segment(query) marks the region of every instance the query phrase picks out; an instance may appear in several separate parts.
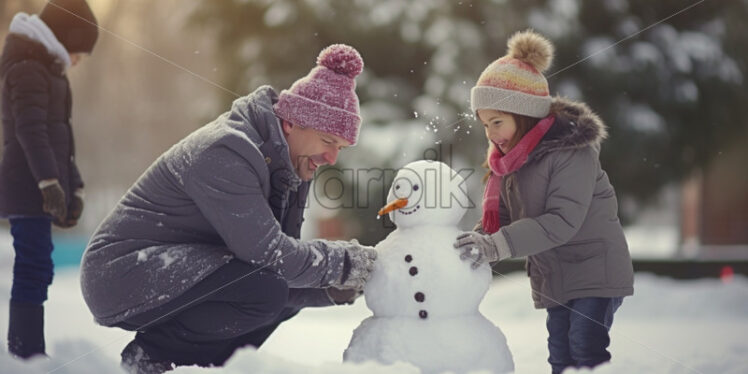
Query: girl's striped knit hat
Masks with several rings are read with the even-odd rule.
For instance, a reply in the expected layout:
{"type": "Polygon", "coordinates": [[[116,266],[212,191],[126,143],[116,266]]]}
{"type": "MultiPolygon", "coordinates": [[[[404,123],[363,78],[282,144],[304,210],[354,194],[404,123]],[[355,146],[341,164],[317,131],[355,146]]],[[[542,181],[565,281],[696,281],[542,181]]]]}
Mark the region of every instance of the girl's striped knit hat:
{"type": "Polygon", "coordinates": [[[507,55],[493,62],[482,72],[475,86],[471,91],[471,108],[474,114],[479,109],[491,109],[538,118],[542,118],[548,115],[551,103],[551,99],[547,81],[542,73],[551,65],[554,47],[546,38],[532,31],[517,32],[509,39],[507,55]]]}

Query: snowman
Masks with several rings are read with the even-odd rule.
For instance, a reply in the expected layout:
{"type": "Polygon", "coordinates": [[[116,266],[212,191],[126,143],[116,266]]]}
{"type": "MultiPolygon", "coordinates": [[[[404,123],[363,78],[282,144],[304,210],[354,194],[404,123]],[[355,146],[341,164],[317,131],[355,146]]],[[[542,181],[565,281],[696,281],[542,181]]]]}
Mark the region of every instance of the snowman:
{"type": "Polygon", "coordinates": [[[479,312],[478,307],[489,287],[492,277],[491,269],[486,263],[473,270],[468,262],[460,260],[458,251],[453,248],[453,242],[460,232],[457,225],[466,211],[469,201],[461,186],[465,180],[443,162],[421,160],[411,163],[399,170],[389,191],[388,204],[379,212],[380,216],[386,214],[398,228],[374,248],[378,251],[378,259],[364,290],[366,305],[374,313],[357,327],[344,354],[344,361],[357,362],[373,360],[386,364],[402,361],[415,365],[424,373],[438,373],[446,371],[461,373],[479,370],[495,373],[513,372],[514,368],[512,356],[502,332],[479,312]]]}

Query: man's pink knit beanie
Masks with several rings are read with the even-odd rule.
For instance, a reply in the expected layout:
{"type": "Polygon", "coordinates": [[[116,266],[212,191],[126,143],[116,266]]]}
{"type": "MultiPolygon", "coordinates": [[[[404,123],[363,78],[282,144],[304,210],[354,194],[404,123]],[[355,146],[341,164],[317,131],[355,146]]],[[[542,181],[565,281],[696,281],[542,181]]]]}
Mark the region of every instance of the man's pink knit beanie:
{"type": "Polygon", "coordinates": [[[315,129],[327,133],[339,136],[347,140],[353,145],[357,140],[361,121],[358,97],[355,92],[355,77],[361,73],[363,68],[363,61],[359,53],[352,47],[342,44],[334,44],[324,49],[317,58],[317,66],[311,70],[308,75],[298,80],[287,90],[283,90],[280,94],[274,109],[277,116],[296,125],[315,129]]]}

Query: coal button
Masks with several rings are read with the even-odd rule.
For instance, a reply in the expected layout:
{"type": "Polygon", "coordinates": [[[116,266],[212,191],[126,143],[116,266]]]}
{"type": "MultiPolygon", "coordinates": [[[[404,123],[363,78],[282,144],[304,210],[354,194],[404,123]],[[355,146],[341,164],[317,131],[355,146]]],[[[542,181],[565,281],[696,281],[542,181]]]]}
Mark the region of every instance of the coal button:
{"type": "Polygon", "coordinates": [[[411,262],[413,259],[414,258],[410,255],[406,255],[405,257],[405,261],[407,262],[411,262]]]}
{"type": "Polygon", "coordinates": [[[416,292],[414,296],[416,301],[419,302],[423,302],[425,299],[425,295],[421,292],[416,292]]]}
{"type": "Polygon", "coordinates": [[[410,275],[415,276],[418,272],[418,271],[417,267],[413,266],[414,267],[410,267],[409,271],[410,275]]]}
{"type": "Polygon", "coordinates": [[[426,310],[423,310],[419,311],[419,317],[422,319],[426,319],[428,315],[427,311],[426,310]]]}

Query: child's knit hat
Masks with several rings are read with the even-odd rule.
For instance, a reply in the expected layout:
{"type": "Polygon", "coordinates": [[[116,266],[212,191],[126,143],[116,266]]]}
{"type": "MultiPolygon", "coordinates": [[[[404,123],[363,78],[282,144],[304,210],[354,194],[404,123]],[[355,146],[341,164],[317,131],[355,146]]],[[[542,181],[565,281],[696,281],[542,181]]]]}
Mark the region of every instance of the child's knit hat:
{"type": "Polygon", "coordinates": [[[64,46],[68,53],[91,53],[98,38],[98,26],[97,21],[91,9],[85,0],[49,0],[38,16],[50,29],[55,35],[58,41],[64,46]]]}
{"type": "Polygon", "coordinates": [[[363,68],[363,61],[359,53],[352,47],[342,44],[334,44],[324,49],[317,58],[317,66],[311,70],[308,75],[296,81],[289,90],[284,90],[280,93],[278,102],[273,106],[277,116],[296,125],[312,128],[327,133],[339,136],[349,141],[352,145],[356,143],[361,121],[358,97],[355,92],[355,77],[361,73],[363,68]]]}
{"type": "Polygon", "coordinates": [[[475,86],[471,91],[471,108],[474,113],[480,109],[491,109],[538,118],[542,118],[548,115],[551,103],[547,81],[542,73],[551,65],[554,50],[553,45],[545,38],[532,30],[515,33],[509,40],[507,55],[493,62],[482,72],[475,86]]]}

